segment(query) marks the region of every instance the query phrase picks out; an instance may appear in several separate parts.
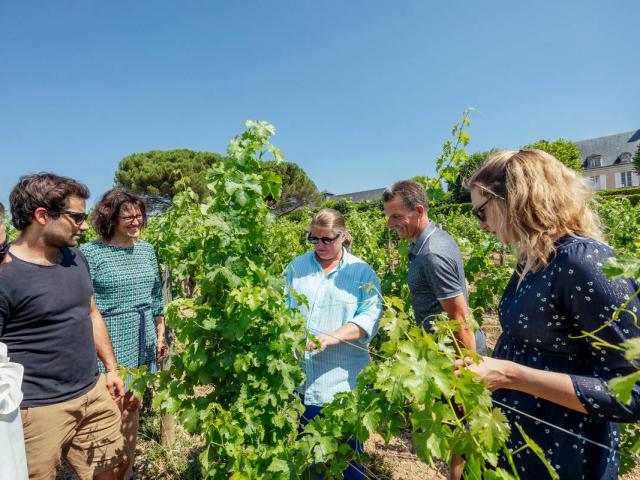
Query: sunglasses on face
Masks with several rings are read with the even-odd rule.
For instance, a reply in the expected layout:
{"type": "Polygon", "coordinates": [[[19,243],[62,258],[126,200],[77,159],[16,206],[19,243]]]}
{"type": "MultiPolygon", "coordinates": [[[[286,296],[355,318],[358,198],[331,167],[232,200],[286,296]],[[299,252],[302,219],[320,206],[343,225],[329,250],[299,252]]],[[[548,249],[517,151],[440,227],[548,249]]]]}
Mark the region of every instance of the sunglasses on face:
{"type": "Polygon", "coordinates": [[[484,212],[484,210],[487,205],[494,197],[490,197],[490,198],[486,200],[483,204],[476,208],[472,208],[471,212],[478,220],[482,222],[486,222],[486,215],[484,212]]]}
{"type": "Polygon", "coordinates": [[[318,237],[314,236],[310,233],[309,232],[307,239],[309,242],[315,245],[319,242],[321,242],[326,245],[330,245],[332,243],[338,238],[341,236],[340,234],[332,238],[328,237],[318,237]]]}
{"type": "Polygon", "coordinates": [[[86,221],[89,215],[88,213],[83,212],[79,212],[67,210],[60,210],[55,213],[64,214],[70,217],[74,223],[78,226],[82,225],[82,223],[86,221]]]}

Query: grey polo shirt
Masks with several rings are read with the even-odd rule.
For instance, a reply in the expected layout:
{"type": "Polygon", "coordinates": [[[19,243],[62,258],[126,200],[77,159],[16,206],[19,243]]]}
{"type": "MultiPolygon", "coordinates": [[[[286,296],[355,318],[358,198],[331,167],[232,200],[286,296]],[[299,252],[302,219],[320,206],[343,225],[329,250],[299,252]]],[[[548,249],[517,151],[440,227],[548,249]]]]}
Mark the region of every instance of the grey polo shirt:
{"type": "Polygon", "coordinates": [[[410,245],[409,256],[408,283],[417,324],[429,329],[429,317],[440,314],[443,310],[439,301],[463,295],[468,304],[468,298],[462,258],[461,254],[455,241],[450,235],[438,227],[434,222],[430,221],[415,242],[410,245]]]}

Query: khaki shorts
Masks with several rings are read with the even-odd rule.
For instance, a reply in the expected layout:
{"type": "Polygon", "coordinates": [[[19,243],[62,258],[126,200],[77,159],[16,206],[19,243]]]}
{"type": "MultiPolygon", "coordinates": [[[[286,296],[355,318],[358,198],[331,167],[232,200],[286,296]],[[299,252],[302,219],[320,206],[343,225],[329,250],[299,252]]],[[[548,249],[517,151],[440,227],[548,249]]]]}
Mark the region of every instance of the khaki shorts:
{"type": "Polygon", "coordinates": [[[127,459],[124,450],[124,439],[121,428],[121,413],[116,403],[108,393],[103,374],[93,389],[78,398],[51,405],[21,409],[29,474],[30,480],[54,480],[62,457],[81,480],[89,480],[98,474],[112,469],[127,459]]]}

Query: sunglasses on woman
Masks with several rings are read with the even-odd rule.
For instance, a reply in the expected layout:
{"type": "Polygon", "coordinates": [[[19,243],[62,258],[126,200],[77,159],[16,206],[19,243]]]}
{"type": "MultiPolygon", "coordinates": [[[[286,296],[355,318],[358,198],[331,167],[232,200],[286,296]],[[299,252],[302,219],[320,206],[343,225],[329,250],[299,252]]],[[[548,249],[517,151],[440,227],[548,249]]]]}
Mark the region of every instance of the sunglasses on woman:
{"type": "Polygon", "coordinates": [[[484,210],[488,203],[496,197],[489,197],[483,204],[476,208],[472,208],[471,213],[481,222],[485,222],[486,220],[486,216],[484,212],[484,210]]]}
{"type": "Polygon", "coordinates": [[[310,233],[309,232],[307,239],[309,242],[315,245],[319,242],[321,242],[326,245],[330,245],[332,243],[338,238],[342,235],[339,234],[333,238],[327,237],[318,237],[314,236],[310,233]]]}

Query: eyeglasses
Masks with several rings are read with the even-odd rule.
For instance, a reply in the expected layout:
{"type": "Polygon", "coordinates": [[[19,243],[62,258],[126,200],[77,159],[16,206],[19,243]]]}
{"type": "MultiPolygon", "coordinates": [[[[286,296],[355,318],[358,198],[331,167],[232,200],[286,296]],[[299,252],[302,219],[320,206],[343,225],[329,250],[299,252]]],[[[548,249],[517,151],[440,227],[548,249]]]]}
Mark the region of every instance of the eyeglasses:
{"type": "Polygon", "coordinates": [[[144,219],[143,215],[140,214],[138,215],[123,216],[119,217],[123,222],[128,224],[133,223],[134,220],[136,220],[140,223],[143,223],[144,219]]]}
{"type": "Polygon", "coordinates": [[[486,200],[483,204],[476,208],[472,208],[471,212],[478,220],[482,222],[486,222],[486,216],[484,212],[484,210],[486,206],[489,202],[495,198],[495,197],[492,196],[486,200]]]}
{"type": "Polygon", "coordinates": [[[89,213],[72,211],[62,209],[64,210],[59,210],[55,212],[55,213],[68,215],[77,226],[79,226],[86,221],[89,215],[89,213]]]}
{"type": "Polygon", "coordinates": [[[309,233],[307,239],[310,243],[314,244],[314,245],[318,243],[319,241],[326,245],[330,245],[332,243],[338,238],[342,235],[340,234],[339,234],[335,237],[332,238],[328,237],[316,237],[309,233]]]}

